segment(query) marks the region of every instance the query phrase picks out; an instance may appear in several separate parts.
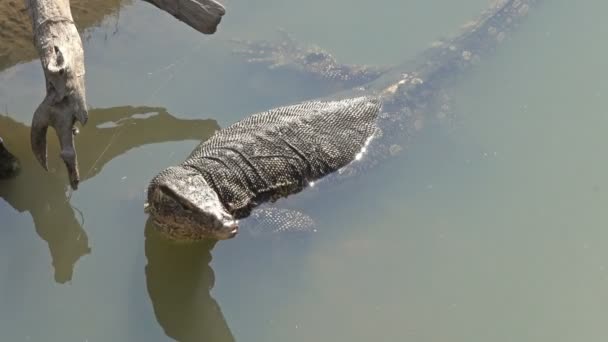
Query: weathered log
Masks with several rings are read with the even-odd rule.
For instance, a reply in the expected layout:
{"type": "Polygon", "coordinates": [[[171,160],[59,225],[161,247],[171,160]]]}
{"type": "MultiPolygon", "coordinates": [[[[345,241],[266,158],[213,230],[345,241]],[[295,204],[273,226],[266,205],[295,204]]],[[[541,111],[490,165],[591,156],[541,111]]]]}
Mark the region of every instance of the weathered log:
{"type": "Polygon", "coordinates": [[[212,34],[216,31],[222,17],[225,13],[225,8],[219,3],[213,0],[144,0],[171,14],[179,20],[185,23],[200,32],[207,34],[212,34]]]}
{"type": "MultiPolygon", "coordinates": [[[[46,134],[49,126],[54,128],[59,139],[61,148],[61,156],[67,168],[71,187],[77,189],[79,181],[79,174],[76,151],[74,145],[75,125],[77,121],[84,125],[88,118],[86,99],[84,54],[82,42],[72,17],[69,0],[25,0],[32,20],[34,42],[43,67],[46,83],[46,96],[34,113],[31,131],[31,142],[33,153],[42,166],[47,169],[47,155],[46,134]]],[[[214,0],[146,0],[202,33],[211,34],[215,32],[225,12],[224,7],[214,0]]]]}
{"type": "Polygon", "coordinates": [[[76,152],[74,146],[74,126],[77,120],[84,125],[88,118],[86,99],[84,55],[81,39],[74,23],[70,9],[69,0],[26,0],[32,21],[34,43],[40,57],[46,81],[46,96],[34,113],[31,130],[31,141],[33,153],[44,168],[47,169],[47,157],[46,134],[48,126],[52,126],[55,130],[60,142],[61,156],[68,170],[71,188],[78,189],[79,177],[76,152]]]}

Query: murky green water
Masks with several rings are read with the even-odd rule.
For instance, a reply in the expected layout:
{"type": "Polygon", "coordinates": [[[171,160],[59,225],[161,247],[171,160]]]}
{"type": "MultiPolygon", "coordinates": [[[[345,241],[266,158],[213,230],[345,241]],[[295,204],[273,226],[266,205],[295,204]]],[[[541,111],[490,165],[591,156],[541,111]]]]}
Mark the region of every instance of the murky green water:
{"type": "Polygon", "coordinates": [[[381,3],[349,0],[321,1],[269,0],[241,3],[231,0],[219,34],[205,38],[141,1],[121,9],[120,15],[87,32],[86,49],[91,120],[77,140],[84,182],[76,193],[66,193],[66,177],[53,145],[51,173],[43,173],[29,152],[27,123],[43,95],[42,71],[36,60],[0,72],[0,113],[0,133],[23,162],[25,171],[15,180],[0,183],[0,341],[166,341],[168,337],[188,341],[574,341],[603,340],[608,312],[608,187],[605,151],[608,117],[605,110],[608,49],[603,42],[608,30],[603,17],[608,5],[588,0],[575,6],[564,0],[546,1],[498,51],[449,90],[454,118],[449,125],[423,130],[403,155],[346,187],[339,187],[312,202],[304,195],[289,202],[308,211],[318,222],[321,230],[308,239],[249,239],[245,235],[214,245],[173,245],[158,239],[146,226],[142,195],[149,179],[164,167],[180,162],[201,138],[252,112],[318,95],[323,90],[303,88],[295,77],[244,64],[230,53],[232,37],[268,38],[276,27],[283,27],[300,39],[328,48],[340,61],[375,64],[396,63],[416,55],[438,37],[448,35],[487,6],[486,1],[392,0],[381,3]]]}

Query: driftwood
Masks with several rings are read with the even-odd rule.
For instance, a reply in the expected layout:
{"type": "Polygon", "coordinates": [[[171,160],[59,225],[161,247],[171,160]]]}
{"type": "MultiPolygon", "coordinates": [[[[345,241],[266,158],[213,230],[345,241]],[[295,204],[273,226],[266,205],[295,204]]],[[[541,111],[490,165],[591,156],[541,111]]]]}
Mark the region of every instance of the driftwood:
{"type": "Polygon", "coordinates": [[[49,125],[55,129],[60,142],[61,156],[68,170],[71,188],[76,189],[79,181],[76,152],[74,146],[73,132],[76,120],[85,125],[88,118],[84,75],[85,71],[82,42],[73,20],[68,0],[26,0],[32,20],[34,42],[41,60],[46,82],[46,96],[34,113],[31,130],[31,143],[34,154],[43,167],[47,169],[46,133],[49,125]]]}
{"type": "MultiPolygon", "coordinates": [[[[80,179],[76,151],[74,145],[74,136],[77,132],[76,123],[86,124],[88,117],[86,100],[84,55],[82,42],[72,17],[69,0],[25,0],[32,20],[34,42],[43,67],[46,83],[46,96],[34,113],[31,130],[31,142],[33,153],[42,166],[47,169],[47,155],[46,134],[49,126],[54,128],[59,139],[61,150],[60,154],[67,168],[71,187],[76,190],[80,179]]],[[[145,0],[164,10],[200,32],[210,34],[215,32],[225,12],[225,8],[214,0],[145,0]]]]}
{"type": "Polygon", "coordinates": [[[144,0],[171,14],[179,20],[202,33],[209,34],[215,33],[223,15],[225,14],[225,8],[219,3],[212,0],[144,0]]]}

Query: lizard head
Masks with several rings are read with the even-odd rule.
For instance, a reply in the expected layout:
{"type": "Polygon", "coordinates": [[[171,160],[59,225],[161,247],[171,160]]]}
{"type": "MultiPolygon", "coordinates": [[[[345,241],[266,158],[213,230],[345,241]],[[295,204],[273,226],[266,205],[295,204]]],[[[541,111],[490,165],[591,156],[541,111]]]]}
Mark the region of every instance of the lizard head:
{"type": "Polygon", "coordinates": [[[207,238],[220,240],[232,238],[237,234],[238,228],[237,222],[231,214],[224,207],[214,189],[207,183],[202,175],[194,169],[181,166],[174,166],[166,169],[152,179],[148,188],[146,210],[151,216],[161,233],[174,240],[199,240],[207,238]]]}

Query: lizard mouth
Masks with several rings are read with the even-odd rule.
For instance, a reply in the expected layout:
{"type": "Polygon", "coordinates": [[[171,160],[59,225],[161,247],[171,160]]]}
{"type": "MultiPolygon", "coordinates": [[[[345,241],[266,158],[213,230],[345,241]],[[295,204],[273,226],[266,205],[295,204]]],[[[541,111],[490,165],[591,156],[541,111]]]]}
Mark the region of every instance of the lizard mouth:
{"type": "Polygon", "coordinates": [[[160,194],[166,198],[170,198],[180,205],[183,212],[189,212],[195,215],[211,216],[208,221],[213,222],[212,226],[218,226],[222,229],[229,229],[232,234],[236,235],[238,229],[238,225],[236,220],[232,219],[232,217],[223,217],[219,211],[215,212],[210,211],[208,208],[197,206],[186,197],[177,192],[172,188],[168,186],[159,186],[160,194]]]}

